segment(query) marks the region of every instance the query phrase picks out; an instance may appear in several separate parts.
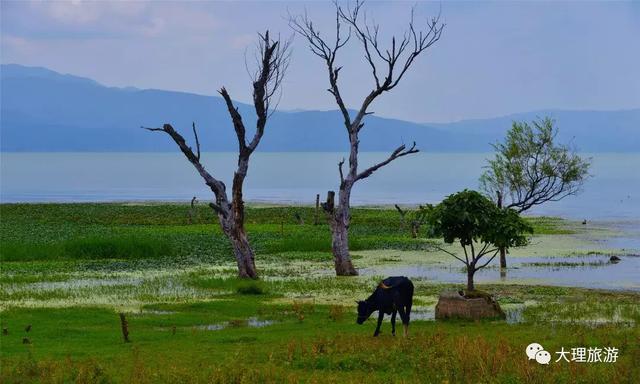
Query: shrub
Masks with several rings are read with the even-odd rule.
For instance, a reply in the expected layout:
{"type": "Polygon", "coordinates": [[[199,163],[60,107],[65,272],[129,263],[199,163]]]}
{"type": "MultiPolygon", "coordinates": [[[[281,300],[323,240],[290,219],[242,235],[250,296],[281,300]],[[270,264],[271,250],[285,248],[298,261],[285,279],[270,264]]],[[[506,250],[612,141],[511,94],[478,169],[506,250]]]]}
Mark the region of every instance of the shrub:
{"type": "Polygon", "coordinates": [[[260,295],[265,294],[265,288],[260,282],[256,281],[239,281],[236,287],[236,293],[243,295],[260,295]]]}

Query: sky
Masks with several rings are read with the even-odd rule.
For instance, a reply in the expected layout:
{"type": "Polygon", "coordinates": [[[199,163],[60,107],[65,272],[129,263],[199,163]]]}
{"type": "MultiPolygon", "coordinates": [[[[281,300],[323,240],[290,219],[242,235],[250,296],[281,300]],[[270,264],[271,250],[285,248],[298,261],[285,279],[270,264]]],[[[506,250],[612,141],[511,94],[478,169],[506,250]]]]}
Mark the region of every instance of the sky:
{"type": "MultiPolygon", "coordinates": [[[[391,35],[401,35],[406,30],[411,7],[416,6],[416,25],[439,13],[446,26],[440,40],[420,56],[397,88],[379,98],[371,108],[377,115],[419,122],[447,122],[465,119],[484,118],[545,109],[606,110],[640,108],[640,2],[437,2],[371,1],[365,4],[367,19],[380,25],[381,44],[389,45],[391,35]]],[[[335,35],[335,11],[331,2],[273,1],[200,1],[196,2],[150,1],[1,1],[0,62],[45,67],[60,72],[91,78],[106,85],[173,90],[212,95],[224,85],[235,100],[251,101],[251,81],[245,68],[245,58],[251,59],[258,33],[267,29],[287,40],[294,35],[287,22],[288,16],[306,12],[325,37],[335,35]]],[[[334,98],[327,92],[328,76],[321,60],[310,52],[304,40],[296,35],[292,43],[292,55],[279,108],[289,110],[335,110],[334,98]]],[[[342,69],[340,77],[342,93],[350,108],[357,108],[374,83],[358,40],[353,39],[339,53],[337,60],[342,69]]]]}

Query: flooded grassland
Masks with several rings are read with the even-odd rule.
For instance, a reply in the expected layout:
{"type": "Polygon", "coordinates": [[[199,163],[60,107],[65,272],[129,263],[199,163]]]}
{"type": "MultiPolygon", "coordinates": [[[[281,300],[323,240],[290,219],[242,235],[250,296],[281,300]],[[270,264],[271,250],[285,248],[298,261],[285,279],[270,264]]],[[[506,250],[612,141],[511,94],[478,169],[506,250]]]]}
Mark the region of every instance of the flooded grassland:
{"type": "Polygon", "coordinates": [[[248,282],[235,279],[235,267],[226,242],[205,206],[192,216],[183,204],[1,205],[2,266],[0,294],[2,379],[6,382],[114,381],[191,382],[350,382],[371,373],[376,380],[438,382],[632,382],[638,376],[640,303],[640,254],[636,222],[590,222],[586,224],[550,218],[530,218],[536,231],[529,246],[509,251],[507,271],[500,271],[496,261],[476,275],[478,288],[493,293],[507,314],[507,321],[445,322],[433,320],[438,294],[444,289],[461,286],[465,278],[461,263],[434,247],[435,239],[413,238],[392,209],[356,209],[353,214],[351,246],[360,277],[336,278],[333,274],[328,228],[323,224],[314,225],[314,209],[303,207],[251,207],[248,213],[248,232],[256,251],[261,280],[248,282]],[[366,298],[381,278],[390,275],[410,275],[416,287],[410,339],[393,338],[387,323],[380,338],[372,339],[373,321],[356,326],[354,301],[366,298]],[[616,364],[552,364],[547,367],[528,362],[523,350],[534,341],[554,351],[564,347],[616,346],[620,352],[616,364]],[[132,343],[122,343],[118,313],[126,314],[132,343]],[[465,358],[471,352],[477,357],[472,361],[465,358]]]}

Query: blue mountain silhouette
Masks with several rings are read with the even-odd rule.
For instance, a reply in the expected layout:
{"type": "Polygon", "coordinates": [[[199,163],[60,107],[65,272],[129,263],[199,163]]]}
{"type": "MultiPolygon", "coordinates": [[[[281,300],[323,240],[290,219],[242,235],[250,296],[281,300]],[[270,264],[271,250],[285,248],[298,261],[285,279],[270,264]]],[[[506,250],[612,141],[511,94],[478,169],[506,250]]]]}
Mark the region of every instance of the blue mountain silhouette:
{"type": "MultiPolygon", "coordinates": [[[[1,102],[1,151],[177,151],[168,137],[142,130],[139,126],[160,126],[168,121],[190,140],[192,120],[197,124],[203,151],[237,151],[236,138],[223,101],[220,97],[150,89],[106,87],[93,80],[59,73],[44,68],[7,64],[0,68],[1,102]]],[[[368,116],[361,138],[361,150],[366,151],[389,151],[401,144],[416,141],[421,150],[433,152],[463,152],[492,150],[490,144],[501,139],[513,120],[530,120],[538,116],[550,115],[558,121],[561,141],[570,142],[580,150],[592,152],[640,150],[640,109],[615,111],[536,111],[489,119],[471,120],[442,124],[424,124],[374,116],[368,116]]],[[[346,151],[348,146],[339,111],[278,111],[273,114],[259,151],[346,151]]],[[[236,103],[248,127],[254,124],[254,114],[251,105],[236,103]]]]}

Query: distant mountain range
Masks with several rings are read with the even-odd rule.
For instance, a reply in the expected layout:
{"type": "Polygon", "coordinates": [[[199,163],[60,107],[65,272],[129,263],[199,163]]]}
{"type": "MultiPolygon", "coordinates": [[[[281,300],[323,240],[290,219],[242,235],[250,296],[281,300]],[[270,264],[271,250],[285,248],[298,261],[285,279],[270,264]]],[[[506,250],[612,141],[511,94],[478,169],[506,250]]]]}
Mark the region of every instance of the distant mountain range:
{"type": "MultiPolygon", "coordinates": [[[[147,89],[107,87],[90,79],[61,74],[44,68],[7,64],[0,67],[1,103],[0,121],[1,135],[0,150],[6,151],[176,151],[176,147],[167,137],[141,130],[140,126],[159,126],[168,121],[191,139],[190,125],[194,120],[198,127],[203,151],[235,151],[237,147],[235,134],[222,99],[216,96],[205,96],[180,92],[147,89]]],[[[538,116],[550,115],[555,118],[560,128],[560,141],[572,143],[578,150],[588,152],[619,152],[640,151],[640,109],[616,111],[572,111],[554,110],[523,113],[490,119],[468,120],[451,123],[418,123],[372,116],[368,117],[361,138],[361,149],[365,151],[388,151],[400,144],[416,141],[421,150],[431,152],[474,152],[491,150],[490,144],[502,139],[513,120],[530,120],[538,116]]],[[[339,113],[335,111],[278,111],[273,114],[259,151],[347,151],[347,141],[339,113]]],[[[236,103],[249,127],[255,122],[251,105],[236,103]]]]}

